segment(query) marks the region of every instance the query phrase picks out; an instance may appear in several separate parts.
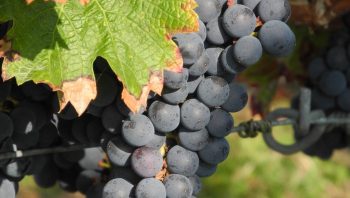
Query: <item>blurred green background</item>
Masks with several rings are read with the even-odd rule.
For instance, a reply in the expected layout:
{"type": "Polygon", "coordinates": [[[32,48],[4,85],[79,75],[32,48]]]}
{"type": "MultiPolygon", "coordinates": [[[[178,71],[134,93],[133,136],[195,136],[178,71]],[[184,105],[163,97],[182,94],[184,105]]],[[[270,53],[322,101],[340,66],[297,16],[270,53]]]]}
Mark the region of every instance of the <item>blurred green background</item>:
{"type": "MultiPolygon", "coordinates": [[[[284,156],[269,149],[264,143],[260,136],[254,139],[241,139],[235,134],[228,137],[231,147],[231,151],[229,157],[224,163],[220,164],[218,170],[214,176],[203,179],[203,188],[199,198],[233,198],[237,197],[270,198],[343,198],[350,197],[350,154],[348,150],[342,150],[335,152],[331,160],[327,161],[323,161],[316,158],[312,158],[301,153],[289,156],[284,156]]],[[[78,193],[66,193],[62,191],[57,187],[49,189],[40,189],[33,181],[31,177],[26,177],[20,184],[20,190],[17,198],[82,198],[83,196],[78,193]]],[[[274,130],[274,135],[283,142],[290,143],[293,141],[291,127],[279,127],[274,130]]],[[[234,115],[236,124],[244,120],[249,120],[252,116],[248,106],[241,112],[234,115]]],[[[271,108],[288,106],[288,102],[282,99],[271,108]]]]}

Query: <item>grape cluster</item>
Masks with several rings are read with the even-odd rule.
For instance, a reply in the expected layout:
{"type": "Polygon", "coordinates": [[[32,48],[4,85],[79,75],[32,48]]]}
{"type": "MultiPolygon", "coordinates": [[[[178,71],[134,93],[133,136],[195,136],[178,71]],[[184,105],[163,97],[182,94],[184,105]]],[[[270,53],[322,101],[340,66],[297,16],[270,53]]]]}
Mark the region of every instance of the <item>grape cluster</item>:
{"type": "MultiPolygon", "coordinates": [[[[344,29],[333,33],[329,40],[329,44],[322,54],[314,55],[307,65],[307,79],[306,86],[312,89],[312,99],[311,104],[313,110],[323,110],[327,115],[331,115],[337,112],[350,113],[350,50],[349,46],[350,40],[350,34],[349,29],[344,29]]],[[[334,150],[344,148],[350,145],[349,133],[344,126],[334,126],[327,130],[327,132],[314,144],[304,151],[307,154],[313,156],[317,156],[323,159],[327,159],[331,157],[334,150]]],[[[297,102],[295,99],[293,106],[297,107],[297,102]]]]}
{"type": "Polygon", "coordinates": [[[264,51],[275,56],[283,56],[289,54],[295,45],[295,35],[285,23],[290,15],[290,7],[287,0],[270,0],[244,1],[229,6],[225,0],[196,0],[199,6],[195,9],[199,16],[200,31],[196,33],[177,34],[172,37],[178,46],[183,57],[184,67],[181,72],[164,71],[164,88],[161,96],[151,93],[148,97],[148,108],[132,113],[121,99],[121,84],[105,60],[99,57],[93,64],[97,83],[97,97],[92,101],[84,114],[79,116],[70,102],[62,111],[59,111],[58,93],[53,92],[47,85],[30,82],[18,86],[14,79],[0,83],[0,125],[2,129],[0,136],[0,153],[21,151],[31,149],[83,145],[90,147],[81,150],[5,160],[0,161],[1,175],[0,197],[14,197],[18,189],[18,182],[26,175],[33,175],[36,183],[43,188],[51,187],[57,183],[64,190],[70,192],[78,191],[92,198],[122,198],[126,197],[147,198],[160,198],[195,197],[201,190],[201,177],[208,177],[214,174],[219,164],[228,157],[230,147],[225,138],[230,133],[235,121],[230,112],[238,112],[247,104],[248,96],[245,88],[234,80],[236,75],[257,62],[264,51]]]}

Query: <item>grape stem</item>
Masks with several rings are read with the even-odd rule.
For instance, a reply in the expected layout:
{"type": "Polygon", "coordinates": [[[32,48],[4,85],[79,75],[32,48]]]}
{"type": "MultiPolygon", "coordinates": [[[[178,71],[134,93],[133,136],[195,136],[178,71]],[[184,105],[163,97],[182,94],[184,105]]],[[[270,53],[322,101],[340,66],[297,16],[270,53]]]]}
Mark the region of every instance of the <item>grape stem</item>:
{"type": "Polygon", "coordinates": [[[29,157],[40,155],[69,152],[90,148],[95,148],[100,146],[98,145],[92,145],[80,144],[82,145],[65,146],[61,146],[49,148],[34,149],[22,151],[23,150],[19,150],[11,152],[1,153],[0,156],[0,160],[12,159],[16,159],[20,158],[29,157]]]}

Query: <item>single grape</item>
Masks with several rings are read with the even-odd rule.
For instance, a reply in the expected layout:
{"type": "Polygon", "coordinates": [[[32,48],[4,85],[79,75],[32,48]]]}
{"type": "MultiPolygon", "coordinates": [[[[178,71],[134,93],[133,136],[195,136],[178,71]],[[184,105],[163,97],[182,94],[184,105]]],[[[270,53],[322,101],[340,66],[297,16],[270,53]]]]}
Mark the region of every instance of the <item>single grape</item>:
{"type": "Polygon", "coordinates": [[[243,5],[237,4],[237,5],[229,7],[224,13],[222,22],[224,28],[227,33],[228,34],[233,37],[238,38],[249,35],[253,32],[256,27],[256,17],[253,11],[248,7],[243,5]]]}
{"type": "Polygon", "coordinates": [[[200,102],[196,99],[190,99],[185,102],[181,107],[181,124],[185,127],[190,130],[197,131],[202,129],[209,123],[210,117],[210,112],[209,108],[202,103],[200,102]]]}
{"type": "Polygon", "coordinates": [[[343,73],[339,71],[335,70],[331,70],[333,71],[325,72],[323,73],[320,79],[319,83],[319,87],[321,91],[327,95],[332,96],[337,96],[344,92],[347,86],[347,82],[345,77],[343,73]]]}
{"type": "Polygon", "coordinates": [[[349,67],[350,63],[349,58],[348,60],[346,49],[342,46],[335,46],[328,50],[326,57],[326,60],[328,65],[331,69],[344,70],[345,70],[349,67]]]}
{"type": "Polygon", "coordinates": [[[131,194],[134,187],[134,185],[123,179],[117,178],[115,179],[113,179],[107,182],[103,189],[103,198],[127,198],[131,197],[131,194]]]}
{"type": "Polygon", "coordinates": [[[194,33],[188,33],[186,34],[176,34],[173,38],[174,41],[178,46],[182,55],[183,61],[185,65],[190,65],[195,63],[204,51],[204,45],[202,39],[198,34],[194,33]]]}
{"type": "Polygon", "coordinates": [[[148,178],[141,180],[137,185],[135,190],[136,198],[166,198],[166,191],[165,187],[162,182],[154,178],[148,178]]]}
{"type": "Polygon", "coordinates": [[[286,56],[290,54],[293,50],[296,44],[296,39],[294,34],[290,28],[289,29],[288,25],[283,22],[276,20],[272,20],[267,22],[261,27],[258,36],[264,50],[268,53],[274,56],[286,56]]]}
{"type": "Polygon", "coordinates": [[[133,152],[131,159],[131,164],[134,171],[140,176],[144,178],[150,177],[154,177],[159,171],[161,171],[163,164],[163,158],[159,150],[151,148],[145,147],[140,147],[133,152]]]}
{"type": "Polygon", "coordinates": [[[188,95],[188,90],[187,85],[184,85],[184,86],[177,90],[170,89],[168,88],[164,88],[162,93],[162,97],[164,100],[166,102],[170,104],[176,105],[184,102],[186,99],[188,95]]]}
{"type": "Polygon", "coordinates": [[[226,72],[225,73],[233,74],[234,75],[243,71],[248,68],[238,63],[235,59],[233,53],[234,55],[234,47],[231,45],[227,46],[220,56],[220,60],[223,68],[226,72]]]}
{"type": "Polygon", "coordinates": [[[236,61],[240,64],[245,66],[249,66],[254,64],[258,62],[260,59],[262,55],[263,50],[260,42],[256,37],[250,36],[244,36],[239,39],[234,45],[233,50],[233,54],[236,61]]]}
{"type": "Polygon", "coordinates": [[[222,53],[223,49],[221,48],[207,48],[206,51],[209,57],[209,65],[208,69],[207,74],[212,75],[221,75],[225,73],[225,72],[219,60],[220,54],[222,53]]]}
{"type": "Polygon", "coordinates": [[[212,175],[216,172],[217,168],[217,165],[214,165],[208,164],[200,160],[199,162],[199,166],[197,171],[196,174],[197,175],[200,177],[208,177],[212,175]]]}
{"type": "Polygon", "coordinates": [[[228,83],[222,78],[215,76],[210,76],[206,78],[205,78],[199,85],[197,89],[197,95],[198,99],[204,103],[206,105],[210,107],[218,107],[225,103],[228,98],[230,93],[230,89],[228,83]]]}
{"type": "Polygon", "coordinates": [[[59,176],[58,168],[55,165],[52,160],[49,160],[48,163],[46,163],[43,169],[38,173],[34,174],[34,180],[37,185],[43,188],[49,188],[55,185],[57,180],[59,176]]]}
{"type": "Polygon", "coordinates": [[[120,137],[115,137],[108,142],[107,146],[107,150],[106,152],[109,159],[111,163],[117,166],[122,166],[122,167],[130,165],[131,156],[134,150],[134,148],[125,143],[120,137]]]}
{"type": "Polygon", "coordinates": [[[195,10],[201,20],[205,23],[206,23],[219,16],[220,15],[222,6],[218,0],[196,0],[196,2],[198,5],[198,6],[195,10]]]}
{"type": "Polygon", "coordinates": [[[327,67],[325,62],[323,58],[319,57],[315,58],[308,64],[307,70],[308,72],[308,76],[313,83],[317,83],[320,77],[325,70],[326,72],[327,67]]]}
{"type": "Polygon", "coordinates": [[[337,101],[337,102],[339,106],[343,111],[350,112],[350,89],[345,90],[342,94],[338,96],[337,101]]]}
{"type": "Polygon", "coordinates": [[[189,74],[192,76],[200,76],[202,75],[208,70],[209,66],[209,62],[210,62],[208,54],[207,54],[205,50],[203,53],[196,62],[192,65],[188,67],[189,74]]]}
{"type": "Polygon", "coordinates": [[[207,23],[206,27],[207,35],[207,40],[211,43],[215,45],[222,45],[230,41],[231,37],[227,34],[223,27],[222,23],[222,19],[220,16],[219,18],[215,18],[207,23]]]}
{"type": "Polygon", "coordinates": [[[222,106],[223,109],[228,112],[237,112],[243,109],[246,105],[248,101],[248,95],[246,89],[241,85],[237,83],[233,82],[229,84],[230,92],[228,99],[222,106]]]}
{"type": "Polygon", "coordinates": [[[261,1],[257,6],[257,12],[259,17],[265,22],[273,20],[279,20],[285,22],[287,22],[289,18],[291,15],[291,7],[288,0],[261,0],[261,1]]]}
{"type": "Polygon", "coordinates": [[[208,123],[207,127],[208,131],[212,136],[220,138],[224,137],[230,134],[231,130],[234,125],[234,122],[233,118],[231,114],[221,109],[215,109],[215,110],[211,112],[210,122],[208,123]]]}
{"type": "Polygon", "coordinates": [[[132,146],[136,147],[143,146],[150,142],[153,138],[155,131],[154,127],[151,121],[148,117],[143,115],[135,114],[128,119],[130,120],[125,120],[123,123],[122,130],[122,134],[126,143],[127,143],[132,146]]]}
{"type": "Polygon", "coordinates": [[[222,138],[211,138],[205,148],[199,151],[198,154],[201,160],[209,164],[215,165],[220,163],[224,161],[228,156],[230,148],[230,147],[226,139],[222,138]]]}
{"type": "Polygon", "coordinates": [[[154,101],[150,106],[148,110],[148,116],[152,122],[156,130],[160,132],[167,133],[172,131],[176,129],[178,126],[180,122],[180,109],[178,105],[172,105],[164,103],[160,101],[154,101]]]}
{"type": "Polygon", "coordinates": [[[185,86],[189,76],[189,72],[188,69],[185,68],[182,70],[183,71],[178,73],[165,70],[164,73],[164,85],[169,88],[172,89],[178,89],[184,86],[185,86]]]}
{"type": "Polygon", "coordinates": [[[117,134],[119,133],[122,126],[123,117],[121,113],[119,112],[117,107],[116,106],[112,104],[104,109],[102,114],[101,121],[102,119],[102,124],[105,129],[113,134],[117,134]]]}
{"type": "Polygon", "coordinates": [[[199,163],[199,159],[196,153],[188,150],[180,146],[177,145],[173,147],[168,151],[166,161],[167,159],[167,167],[170,172],[175,174],[179,174],[183,175],[188,176],[194,175],[198,168],[199,163]]]}
{"type": "Polygon", "coordinates": [[[203,130],[195,131],[190,131],[183,127],[179,129],[178,136],[180,145],[189,150],[193,151],[197,151],[201,150],[208,144],[209,140],[209,134],[206,128],[201,129],[203,130]]]}
{"type": "Polygon", "coordinates": [[[191,197],[193,191],[191,183],[188,178],[182,175],[176,174],[171,174],[167,176],[163,182],[166,189],[166,194],[168,198],[176,198],[191,197]]]}

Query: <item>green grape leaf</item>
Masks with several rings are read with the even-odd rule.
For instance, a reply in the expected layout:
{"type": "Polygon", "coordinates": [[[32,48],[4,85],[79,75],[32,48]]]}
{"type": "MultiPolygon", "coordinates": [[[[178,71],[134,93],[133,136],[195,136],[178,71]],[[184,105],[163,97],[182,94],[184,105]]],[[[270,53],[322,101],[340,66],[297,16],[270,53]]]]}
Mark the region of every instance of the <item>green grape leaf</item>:
{"type": "Polygon", "coordinates": [[[171,39],[171,35],[180,32],[192,32],[198,30],[197,16],[193,10],[196,5],[194,0],[92,0],[88,1],[70,0],[66,1],[24,0],[0,0],[0,22],[12,21],[13,25],[4,39],[0,43],[0,55],[5,57],[2,74],[4,80],[16,77],[18,84],[31,80],[37,83],[46,83],[55,90],[59,91],[60,96],[61,109],[69,102],[73,105],[79,114],[83,113],[89,104],[96,96],[96,83],[93,71],[93,62],[99,56],[107,60],[112,69],[123,83],[124,87],[122,96],[126,104],[134,111],[141,107],[146,105],[147,96],[150,90],[160,93],[162,89],[163,75],[163,70],[182,71],[182,58],[176,45],[171,39]],[[80,2],[89,2],[84,5],[80,2]]]}

